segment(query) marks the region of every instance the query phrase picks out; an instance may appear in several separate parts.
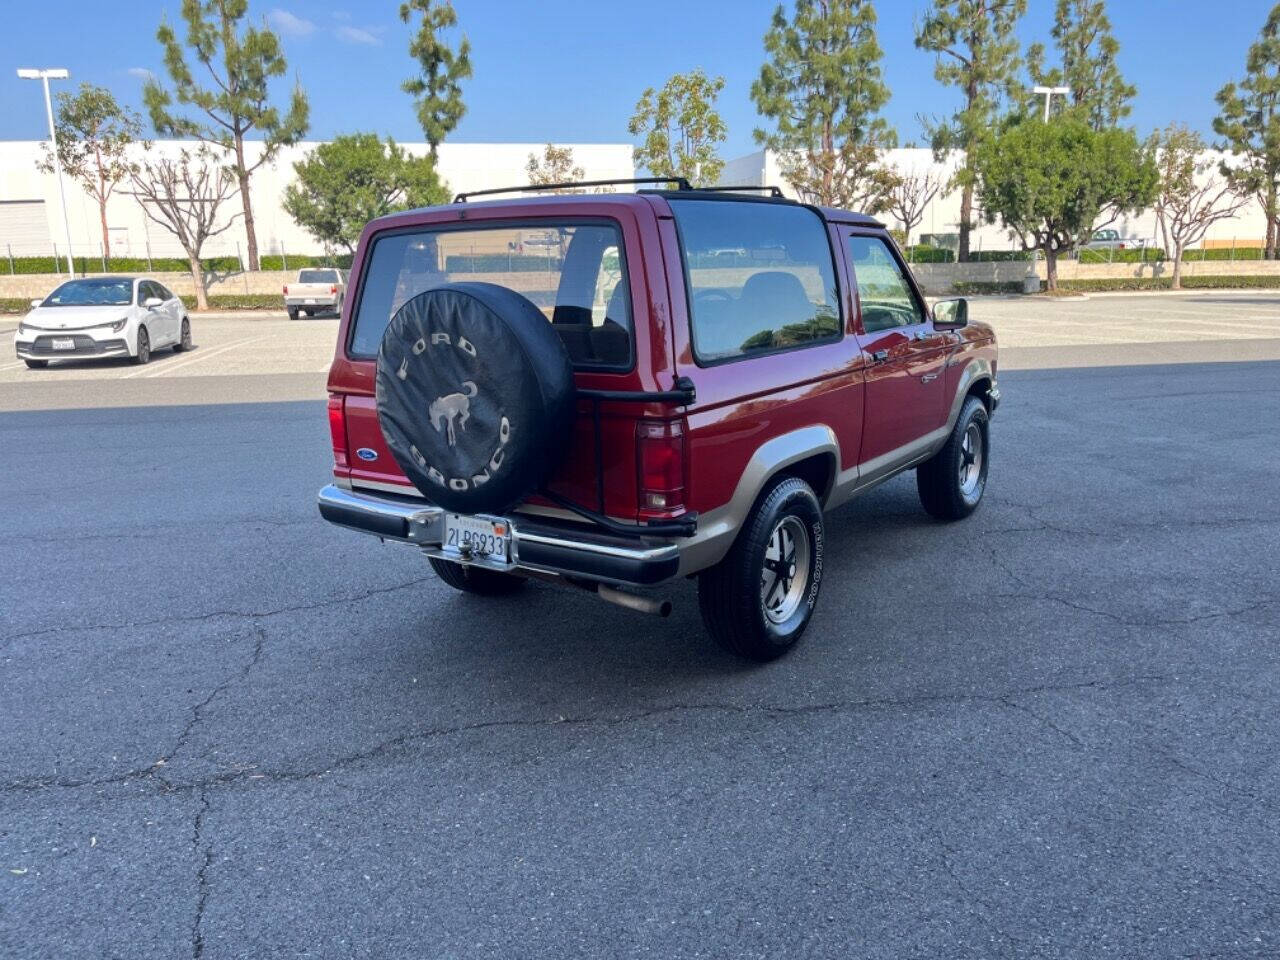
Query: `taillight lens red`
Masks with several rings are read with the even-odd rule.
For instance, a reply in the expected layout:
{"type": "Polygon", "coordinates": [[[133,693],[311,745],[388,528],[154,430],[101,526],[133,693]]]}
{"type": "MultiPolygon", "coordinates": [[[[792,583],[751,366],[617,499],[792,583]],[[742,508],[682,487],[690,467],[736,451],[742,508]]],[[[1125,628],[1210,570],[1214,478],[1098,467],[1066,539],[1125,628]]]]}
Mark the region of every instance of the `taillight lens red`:
{"type": "Polygon", "coordinates": [[[330,292],[331,295],[336,295],[337,293],[337,286],[335,285],[331,285],[330,292]]]}
{"type": "Polygon", "coordinates": [[[345,407],[344,396],[337,394],[330,394],[328,401],[328,415],[335,465],[339,467],[345,467],[349,466],[347,444],[347,434],[345,420],[345,407]]]}
{"type": "Polygon", "coordinates": [[[668,517],[685,511],[685,432],[680,421],[639,421],[636,428],[639,481],[639,511],[642,516],[668,517]]]}
{"type": "Polygon", "coordinates": [[[283,295],[287,296],[288,290],[288,288],[286,284],[284,287],[283,285],[283,295]]]}

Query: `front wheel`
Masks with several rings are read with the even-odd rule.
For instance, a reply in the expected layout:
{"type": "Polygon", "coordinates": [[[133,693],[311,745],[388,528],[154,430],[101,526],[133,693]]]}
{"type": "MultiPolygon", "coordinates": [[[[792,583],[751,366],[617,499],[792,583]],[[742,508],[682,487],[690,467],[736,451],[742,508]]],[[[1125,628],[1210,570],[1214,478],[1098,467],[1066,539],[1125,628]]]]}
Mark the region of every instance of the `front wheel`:
{"type": "Polygon", "coordinates": [[[969,396],[965,401],[955,425],[945,445],[931,458],[917,467],[917,485],[921,503],[929,514],[941,520],[959,520],[971,514],[978,506],[984,493],[989,466],[989,414],[983,402],[977,396],[969,396]]]}
{"type": "Polygon", "coordinates": [[[756,504],[725,559],[699,575],[698,590],[700,611],[707,630],[720,645],[733,654],[756,661],[770,661],[783,655],[799,641],[811,618],[818,596],[823,571],[824,527],[820,505],[812,489],[800,478],[788,477],[771,487],[756,504]]]}
{"type": "Polygon", "coordinates": [[[509,594],[521,588],[525,582],[524,578],[509,574],[500,573],[473,566],[468,566],[435,557],[428,557],[430,565],[442,581],[457,590],[478,595],[493,596],[509,594]]]}
{"type": "Polygon", "coordinates": [[[184,317],[181,322],[180,335],[179,341],[173,345],[173,352],[178,353],[191,350],[192,344],[192,338],[189,318],[184,317]]]}
{"type": "Polygon", "coordinates": [[[145,327],[140,327],[137,336],[137,350],[133,361],[140,366],[149,363],[151,356],[151,350],[148,332],[145,327]]]}

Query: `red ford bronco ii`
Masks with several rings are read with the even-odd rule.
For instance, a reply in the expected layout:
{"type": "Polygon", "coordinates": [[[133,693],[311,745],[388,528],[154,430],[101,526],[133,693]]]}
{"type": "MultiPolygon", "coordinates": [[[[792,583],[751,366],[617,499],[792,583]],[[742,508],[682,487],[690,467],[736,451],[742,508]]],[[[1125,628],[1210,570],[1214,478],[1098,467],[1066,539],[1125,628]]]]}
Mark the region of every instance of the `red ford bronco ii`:
{"type": "Polygon", "coordinates": [[[328,385],[335,481],[319,493],[319,512],[332,523],[420,548],[445,583],[472,594],[506,594],[532,577],[580,587],[635,610],[664,614],[670,609],[657,587],[673,578],[697,576],[700,610],[710,634],[731,652],[761,661],[778,657],[798,640],[812,617],[823,575],[824,512],[912,467],[923,507],[938,519],[961,519],[979,506],[989,469],[989,419],[998,404],[995,337],[988,325],[968,322],[965,300],[943,301],[930,310],[883,224],[863,215],[745,193],[752,188],[693,189],[681,181],[627,181],[668,184],[631,193],[556,195],[453,204],[388,216],[368,224],[360,240],[328,385]]]}

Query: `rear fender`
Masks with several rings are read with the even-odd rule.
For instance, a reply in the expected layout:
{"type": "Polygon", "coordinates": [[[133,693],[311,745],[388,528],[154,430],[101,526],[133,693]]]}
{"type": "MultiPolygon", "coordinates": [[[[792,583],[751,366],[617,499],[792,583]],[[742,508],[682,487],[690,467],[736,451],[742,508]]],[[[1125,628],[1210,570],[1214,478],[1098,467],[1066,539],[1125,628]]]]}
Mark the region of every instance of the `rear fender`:
{"type": "MultiPolygon", "coordinates": [[[[731,498],[727,504],[699,515],[697,535],[681,545],[680,575],[687,575],[714,565],[724,557],[761,493],[773,478],[794,464],[817,455],[831,457],[833,478],[841,462],[839,444],[836,433],[827,425],[815,424],[777,436],[760,445],[747,463],[731,498]]],[[[829,491],[815,491],[821,499],[829,491]]]]}

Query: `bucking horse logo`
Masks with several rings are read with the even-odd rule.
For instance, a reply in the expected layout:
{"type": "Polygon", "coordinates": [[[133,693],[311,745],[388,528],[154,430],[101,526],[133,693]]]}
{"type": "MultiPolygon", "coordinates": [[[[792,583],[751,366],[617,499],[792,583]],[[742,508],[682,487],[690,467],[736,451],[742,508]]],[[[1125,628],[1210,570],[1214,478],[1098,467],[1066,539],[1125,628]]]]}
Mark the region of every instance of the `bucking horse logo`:
{"type": "Polygon", "coordinates": [[[450,447],[456,446],[456,436],[455,425],[463,430],[469,417],[469,400],[477,395],[478,391],[474,381],[463,381],[462,391],[442,396],[431,403],[429,407],[429,417],[432,424],[438,432],[445,432],[450,447]]]}

